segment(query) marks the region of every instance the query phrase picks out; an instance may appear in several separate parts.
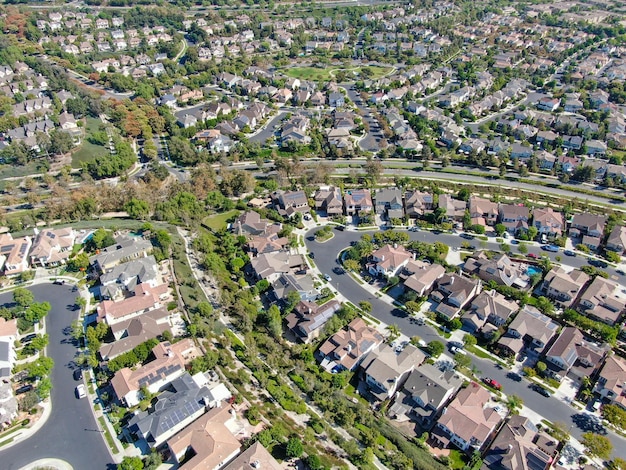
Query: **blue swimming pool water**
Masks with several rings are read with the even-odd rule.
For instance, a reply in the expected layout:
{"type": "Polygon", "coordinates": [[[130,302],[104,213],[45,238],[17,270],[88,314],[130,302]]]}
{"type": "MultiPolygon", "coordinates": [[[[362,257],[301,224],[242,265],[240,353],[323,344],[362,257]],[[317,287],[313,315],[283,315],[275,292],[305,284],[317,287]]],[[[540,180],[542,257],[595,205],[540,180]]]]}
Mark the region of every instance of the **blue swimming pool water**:
{"type": "Polygon", "coordinates": [[[541,274],[542,272],[543,271],[539,268],[534,266],[528,266],[526,272],[526,273],[528,276],[532,276],[534,274],[541,274]]]}

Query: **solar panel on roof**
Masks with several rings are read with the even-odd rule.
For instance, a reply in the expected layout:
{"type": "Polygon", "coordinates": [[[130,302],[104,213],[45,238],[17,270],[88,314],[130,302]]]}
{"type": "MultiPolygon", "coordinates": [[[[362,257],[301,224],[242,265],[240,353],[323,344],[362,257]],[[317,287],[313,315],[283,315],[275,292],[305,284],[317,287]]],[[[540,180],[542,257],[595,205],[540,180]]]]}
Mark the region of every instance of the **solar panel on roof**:
{"type": "Polygon", "coordinates": [[[0,248],[0,252],[5,253],[10,252],[12,250],[12,246],[8,245],[10,246],[3,246],[0,248]]]}

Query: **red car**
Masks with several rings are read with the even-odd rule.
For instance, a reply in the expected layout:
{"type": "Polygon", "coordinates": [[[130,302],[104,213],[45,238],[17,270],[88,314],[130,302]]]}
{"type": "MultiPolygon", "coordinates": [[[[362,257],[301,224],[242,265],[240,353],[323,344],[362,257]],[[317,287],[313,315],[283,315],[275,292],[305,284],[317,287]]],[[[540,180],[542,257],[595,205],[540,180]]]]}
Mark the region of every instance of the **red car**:
{"type": "Polygon", "coordinates": [[[484,378],[483,381],[484,383],[497,390],[501,390],[502,388],[501,384],[495,380],[490,378],[484,378]]]}
{"type": "Polygon", "coordinates": [[[530,258],[535,259],[539,258],[537,257],[539,256],[533,253],[529,253],[527,256],[530,258]]]}

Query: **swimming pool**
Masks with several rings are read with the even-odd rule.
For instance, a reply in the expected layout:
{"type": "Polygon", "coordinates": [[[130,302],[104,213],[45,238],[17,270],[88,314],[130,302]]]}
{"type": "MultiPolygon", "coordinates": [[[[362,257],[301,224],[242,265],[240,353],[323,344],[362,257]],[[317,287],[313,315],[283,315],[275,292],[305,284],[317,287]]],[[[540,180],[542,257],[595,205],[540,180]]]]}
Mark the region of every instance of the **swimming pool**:
{"type": "Polygon", "coordinates": [[[542,269],[535,266],[529,265],[527,268],[526,273],[528,276],[532,276],[534,274],[540,274],[542,273],[542,269]]]}

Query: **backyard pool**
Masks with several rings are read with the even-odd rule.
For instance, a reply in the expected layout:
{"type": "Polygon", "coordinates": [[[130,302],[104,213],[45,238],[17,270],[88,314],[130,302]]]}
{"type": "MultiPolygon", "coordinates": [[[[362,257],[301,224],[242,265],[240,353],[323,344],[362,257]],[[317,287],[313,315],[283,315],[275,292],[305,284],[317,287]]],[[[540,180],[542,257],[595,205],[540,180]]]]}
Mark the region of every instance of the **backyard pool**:
{"type": "Polygon", "coordinates": [[[533,275],[534,274],[540,274],[542,273],[542,269],[538,267],[529,265],[527,268],[526,273],[529,277],[533,275]]]}

